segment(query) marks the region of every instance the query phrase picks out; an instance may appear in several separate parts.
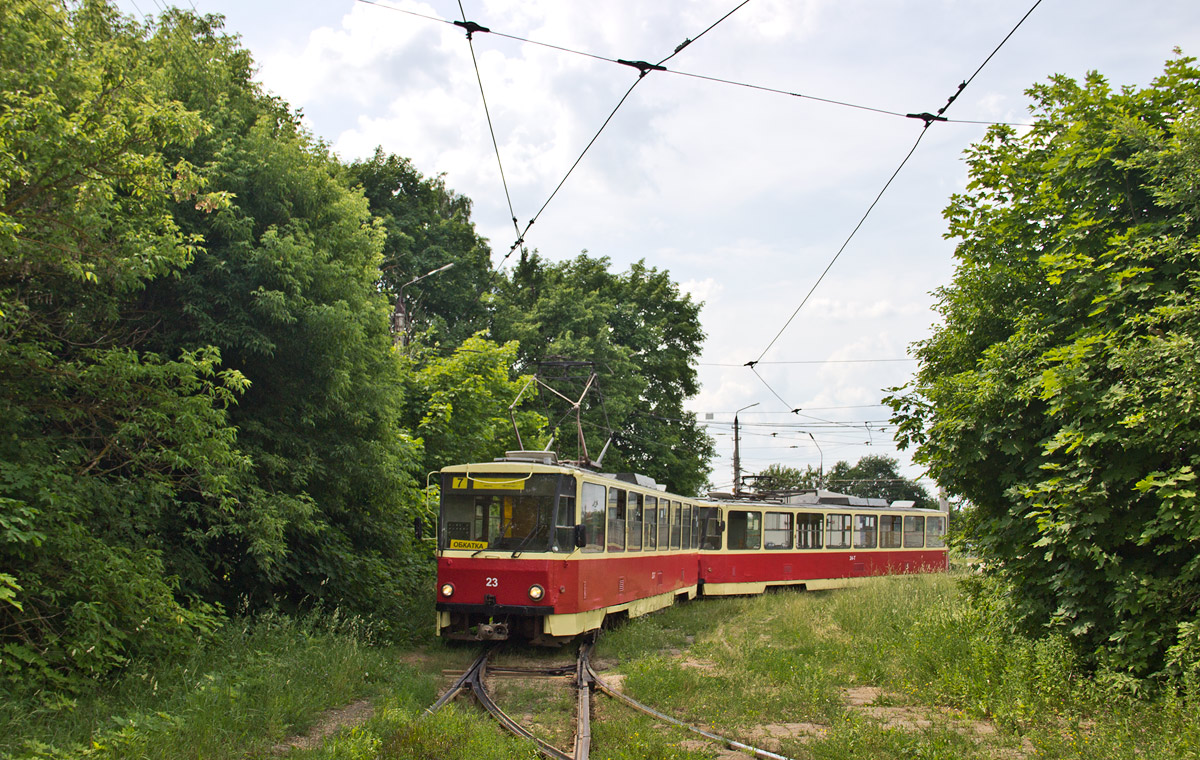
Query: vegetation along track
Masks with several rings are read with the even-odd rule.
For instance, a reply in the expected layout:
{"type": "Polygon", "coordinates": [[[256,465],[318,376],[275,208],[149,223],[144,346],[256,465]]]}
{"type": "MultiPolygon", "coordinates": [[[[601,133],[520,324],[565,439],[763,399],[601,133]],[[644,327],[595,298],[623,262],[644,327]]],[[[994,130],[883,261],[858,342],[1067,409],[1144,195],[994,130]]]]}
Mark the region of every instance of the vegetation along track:
{"type": "Polygon", "coordinates": [[[533,742],[545,756],[559,760],[588,760],[591,740],[590,720],[592,691],[597,690],[622,703],[656,719],[688,730],[731,749],[737,750],[765,760],[790,760],[784,756],[739,742],[696,727],[653,709],[614,689],[597,674],[590,661],[595,639],[589,638],[579,644],[576,665],[539,668],[517,667],[488,667],[489,657],[499,647],[495,644],[485,647],[471,664],[427,711],[432,714],[468,688],[485,710],[510,732],[533,742]],[[536,735],[501,709],[486,689],[486,678],[489,673],[495,675],[572,678],[576,694],[576,714],[573,753],[567,753],[536,735]]]}

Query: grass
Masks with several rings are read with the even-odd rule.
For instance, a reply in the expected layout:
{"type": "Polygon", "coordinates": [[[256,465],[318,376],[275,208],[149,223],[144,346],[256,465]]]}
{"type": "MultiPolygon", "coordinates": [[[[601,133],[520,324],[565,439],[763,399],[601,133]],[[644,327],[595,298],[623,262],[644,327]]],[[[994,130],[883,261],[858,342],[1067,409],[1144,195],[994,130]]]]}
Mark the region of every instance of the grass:
{"type": "Polygon", "coordinates": [[[1102,758],[1200,758],[1200,700],[1169,695],[1145,702],[1110,686],[1121,679],[1084,676],[1063,639],[1024,640],[1005,628],[995,600],[969,601],[956,580],[945,575],[880,579],[857,589],[814,593],[785,592],[758,597],[702,601],[627,626],[604,637],[599,655],[617,659],[628,693],[691,722],[711,724],[717,732],[761,747],[764,733],[755,727],[813,724],[825,730],[819,735],[792,735],[781,729],[766,748],[797,758],[1102,758]],[[869,694],[869,704],[854,705],[857,692],[869,694]]]}
{"type": "MultiPolygon", "coordinates": [[[[623,676],[623,690],[651,706],[719,733],[796,759],[921,758],[927,760],[1132,758],[1155,760],[1200,757],[1200,695],[1171,692],[1152,700],[1131,697],[1116,674],[1085,675],[1061,639],[1025,640],[1004,628],[999,599],[969,599],[955,579],[944,576],[881,579],[851,590],[695,601],[626,624],[603,634],[595,656],[604,676],[623,676]]],[[[55,712],[15,703],[0,704],[0,756],[20,758],[275,758],[275,744],[314,723],[324,709],[371,697],[374,717],[327,737],[319,746],[286,752],[288,760],[482,760],[538,757],[531,744],[508,736],[468,700],[458,700],[433,716],[423,712],[448,682],[441,670],[465,668],[478,648],[437,642],[406,650],[369,645],[370,631],[350,622],[270,618],[226,628],[217,646],[170,667],[131,669],[122,680],[68,710],[55,712]]],[[[718,756],[720,748],[678,728],[664,726],[598,693],[593,699],[593,754],[595,758],[699,760],[718,756]]],[[[567,680],[493,679],[491,690],[504,709],[561,748],[570,748],[575,701],[567,680]]],[[[498,656],[497,664],[543,666],[570,661],[572,650],[509,650],[498,656]]]]}
{"type": "Polygon", "coordinates": [[[53,710],[36,703],[10,699],[0,702],[0,758],[209,758],[216,759],[267,756],[275,743],[311,724],[323,710],[384,692],[410,693],[419,702],[436,690],[435,680],[418,668],[400,661],[397,650],[371,645],[371,631],[358,621],[340,619],[337,615],[297,619],[270,615],[253,622],[231,620],[218,635],[217,643],[171,665],[132,664],[120,679],[53,710]]]}

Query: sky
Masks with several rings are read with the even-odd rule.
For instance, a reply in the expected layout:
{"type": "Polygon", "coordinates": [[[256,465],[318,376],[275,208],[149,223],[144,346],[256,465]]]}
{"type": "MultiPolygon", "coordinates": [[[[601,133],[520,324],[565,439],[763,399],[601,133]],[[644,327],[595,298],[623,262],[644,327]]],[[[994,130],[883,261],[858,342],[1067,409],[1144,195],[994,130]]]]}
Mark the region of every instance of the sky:
{"type": "MultiPolygon", "coordinates": [[[[473,217],[500,267],[526,223],[525,245],[554,261],[587,254],[608,257],[617,272],[638,261],[667,272],[698,302],[707,338],[699,360],[700,394],[689,403],[718,443],[711,484],[727,490],[732,482],[733,416],[738,413],[742,473],[754,473],[773,463],[824,468],[872,454],[897,457],[905,474],[935,487],[892,441],[884,389],[904,385],[918,368],[908,349],[935,325],[936,289],[951,282],[955,259],[941,210],[968,183],[963,151],[986,134],[986,122],[1029,123],[1027,87],[1058,73],[1078,79],[1097,70],[1114,86],[1149,84],[1176,49],[1200,56],[1200,3],[1187,0],[1022,0],[748,0],[562,2],[554,0],[420,1],[399,0],[187,0],[199,13],[218,13],[252,53],[263,87],[302,111],[307,127],[345,161],[371,156],[376,147],[410,158],[425,175],[444,174],[448,187],[473,199],[473,217]],[[970,83],[929,130],[864,221],[864,216],[911,149],[925,124],[905,114],[938,111],[967,79],[970,83]],[[638,82],[638,70],[603,59],[659,62],[687,39],[695,40],[638,82]],[[451,23],[465,18],[493,31],[467,36],[451,23]],[[551,195],[611,113],[612,118],[555,195],[551,195]],[[512,206],[511,214],[497,159],[497,147],[512,206]]],[[[138,16],[160,12],[164,0],[119,0],[121,9],[138,16]]]]}

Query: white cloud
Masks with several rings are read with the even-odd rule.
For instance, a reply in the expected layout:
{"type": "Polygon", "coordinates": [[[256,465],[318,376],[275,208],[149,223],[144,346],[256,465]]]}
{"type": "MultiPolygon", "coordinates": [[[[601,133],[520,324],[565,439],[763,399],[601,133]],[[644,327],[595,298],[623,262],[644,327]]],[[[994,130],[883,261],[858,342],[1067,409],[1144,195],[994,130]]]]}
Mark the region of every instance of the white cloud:
{"type": "MultiPolygon", "coordinates": [[[[685,291],[704,302],[705,362],[736,365],[700,368],[703,389],[690,408],[723,413],[757,402],[752,414],[786,415],[787,409],[743,363],[757,358],[795,311],[920,133],[923,124],[902,114],[937,110],[1013,26],[1025,8],[980,0],[871,2],[867,0],[755,0],[669,61],[669,69],[798,92],[799,98],[657,71],[641,81],[533,228],[526,241],[552,259],[572,256],[585,248],[622,268],[639,259],[671,273],[685,291]],[[899,117],[825,102],[817,97],[897,112],[899,117]]],[[[255,28],[230,28],[253,41],[263,84],[304,111],[313,129],[346,158],[367,156],[376,145],[410,158],[427,174],[445,172],[449,186],[473,199],[478,229],[492,240],[498,261],[515,237],[463,30],[362,3],[345,2],[340,17],[283,3],[194,0],[202,13],[224,9],[255,28]],[[309,15],[322,20],[296,34],[309,15]]],[[[809,300],[756,369],[787,405],[842,407],[878,403],[881,388],[904,382],[910,363],[849,363],[770,365],[768,361],[898,358],[930,329],[932,291],[951,277],[953,244],[943,239],[942,207],[967,182],[961,151],[985,133],[985,125],[937,123],[809,300]]],[[[535,214],[637,75],[633,69],[480,33],[474,45],[516,214],[522,227],[535,214]]],[[[1189,53],[1200,51],[1200,5],[1188,0],[1161,0],[1150,13],[1137,4],[1100,0],[1090,3],[1042,4],[946,113],[952,118],[1027,122],[1025,88],[1057,71],[1078,77],[1098,68],[1114,85],[1149,82],[1178,43],[1189,53]]],[[[658,61],[734,6],[723,0],[665,3],[624,0],[587,4],[542,0],[478,0],[465,4],[470,19],[499,31],[610,57],[658,61]]],[[[849,438],[827,433],[825,463],[871,452],[849,438]]],[[[444,19],[458,18],[457,2],[396,0],[395,5],[444,19]]],[[[878,420],[887,412],[876,409],[829,411],[833,419],[878,420]]]]}
{"type": "Polygon", "coordinates": [[[693,301],[702,303],[706,303],[713,298],[719,295],[723,290],[722,285],[713,278],[709,277],[702,280],[686,280],[679,282],[679,286],[682,293],[690,295],[693,301]]]}

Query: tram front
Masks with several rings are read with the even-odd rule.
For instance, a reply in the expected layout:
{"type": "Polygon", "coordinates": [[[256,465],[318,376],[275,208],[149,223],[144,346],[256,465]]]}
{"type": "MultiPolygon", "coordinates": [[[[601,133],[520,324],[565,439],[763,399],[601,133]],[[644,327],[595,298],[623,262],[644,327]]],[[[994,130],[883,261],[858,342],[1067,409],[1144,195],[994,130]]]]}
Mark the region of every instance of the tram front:
{"type": "Polygon", "coordinates": [[[570,564],[561,561],[576,549],[576,477],[563,467],[503,461],[493,463],[447,467],[442,471],[437,558],[437,633],[448,638],[476,640],[499,640],[514,637],[536,640],[542,633],[542,620],[553,613],[570,586],[565,579],[570,564]]]}

